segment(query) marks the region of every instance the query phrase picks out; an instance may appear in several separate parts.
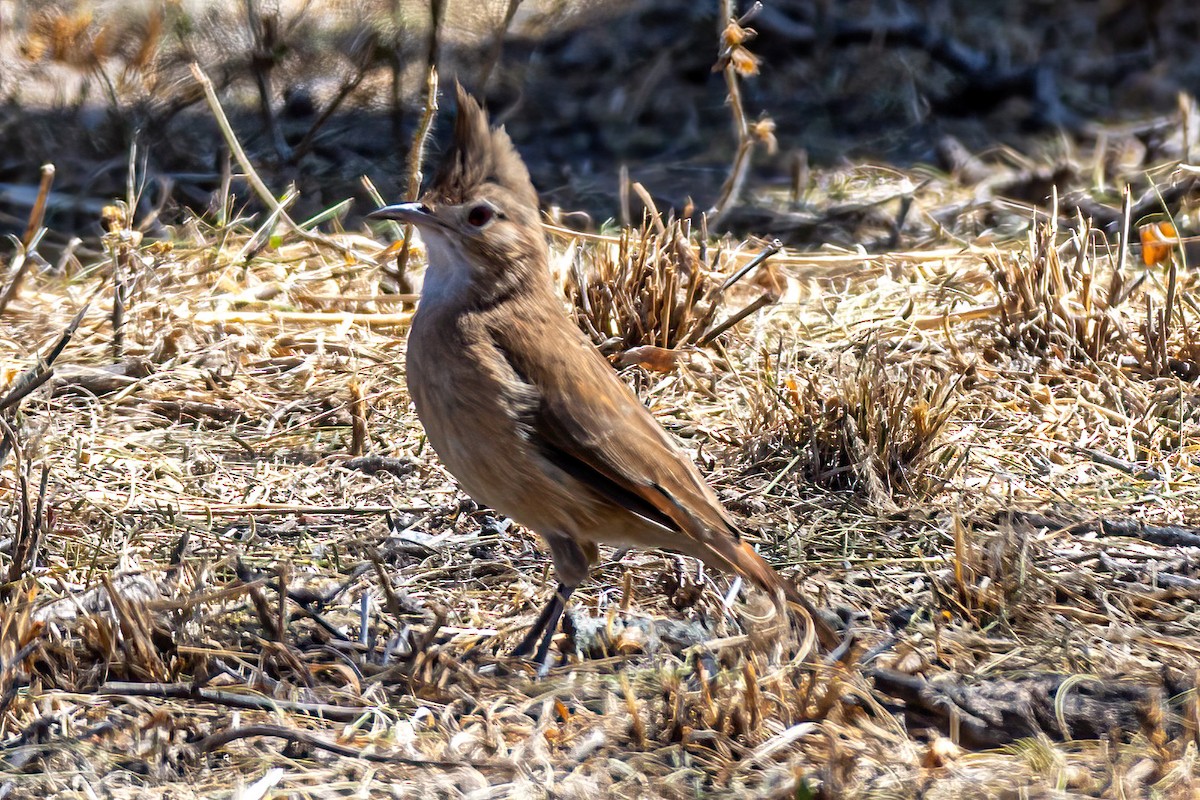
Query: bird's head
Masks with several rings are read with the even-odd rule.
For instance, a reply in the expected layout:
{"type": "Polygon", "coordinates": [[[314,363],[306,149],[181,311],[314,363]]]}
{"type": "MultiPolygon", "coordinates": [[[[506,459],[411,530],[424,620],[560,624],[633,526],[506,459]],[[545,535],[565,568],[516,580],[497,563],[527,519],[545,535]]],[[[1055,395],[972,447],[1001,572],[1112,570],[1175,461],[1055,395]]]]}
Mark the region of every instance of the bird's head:
{"type": "Polygon", "coordinates": [[[371,218],[390,219],[413,224],[420,230],[429,258],[423,300],[430,300],[431,291],[472,296],[460,299],[478,302],[509,293],[514,286],[545,281],[547,250],[538,210],[538,199],[527,169],[503,127],[491,128],[485,111],[459,84],[456,89],[458,110],[452,147],[447,153],[432,184],[419,201],[386,206],[367,215],[371,218]]]}

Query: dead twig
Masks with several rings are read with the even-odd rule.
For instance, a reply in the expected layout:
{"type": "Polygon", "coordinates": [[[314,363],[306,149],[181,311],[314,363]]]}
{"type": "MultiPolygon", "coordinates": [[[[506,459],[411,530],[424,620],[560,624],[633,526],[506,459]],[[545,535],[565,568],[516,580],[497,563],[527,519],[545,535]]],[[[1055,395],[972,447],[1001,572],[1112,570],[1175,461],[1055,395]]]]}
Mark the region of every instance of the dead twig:
{"type": "Polygon", "coordinates": [[[488,52],[486,60],[481,68],[478,82],[479,92],[484,93],[491,75],[502,54],[504,38],[521,3],[521,0],[508,0],[503,19],[496,29],[493,34],[493,40],[488,52]]]}
{"type": "Polygon", "coordinates": [[[252,37],[252,49],[250,63],[258,91],[263,121],[280,163],[291,161],[292,153],[284,138],[274,111],[271,75],[276,64],[281,43],[279,39],[279,20],[275,17],[261,13],[256,0],[244,0],[248,26],[252,37]]]}
{"type": "Polygon", "coordinates": [[[180,699],[211,703],[234,708],[291,713],[320,718],[335,722],[353,722],[372,710],[366,707],[339,706],[331,704],[291,701],[254,694],[198,687],[189,682],[164,683],[158,682],[133,682],[111,681],[103,684],[96,690],[99,695],[135,696],[162,699],[180,699]]]}
{"type": "Polygon", "coordinates": [[[54,180],[55,172],[55,165],[48,163],[41,166],[41,175],[37,195],[24,233],[22,237],[22,243],[28,251],[33,249],[33,238],[41,228],[44,220],[48,197],[54,180]]]}
{"type": "MultiPolygon", "coordinates": [[[[437,95],[438,83],[438,74],[435,67],[431,67],[427,77],[424,109],[411,143],[408,160],[408,173],[406,189],[406,198],[413,201],[417,198],[423,178],[422,167],[426,148],[438,107],[437,95]]],[[[396,257],[394,278],[401,293],[412,293],[412,285],[407,276],[407,268],[413,232],[412,223],[406,223],[403,227],[403,238],[401,248],[396,257]]]]}
{"type": "Polygon", "coordinates": [[[721,15],[720,24],[721,47],[714,70],[722,72],[728,92],[728,101],[733,118],[733,125],[737,146],[729,174],[723,185],[718,199],[708,213],[712,223],[717,224],[740,197],[756,141],[743,105],[740,83],[741,77],[757,74],[758,60],[743,45],[756,36],[756,32],[744,26],[763,9],[762,3],[756,1],[749,11],[739,18],[734,17],[732,0],[720,0],[721,15]]]}
{"type": "Polygon", "coordinates": [[[9,237],[16,247],[16,252],[12,260],[9,280],[0,294],[0,316],[4,313],[12,299],[18,294],[28,269],[33,262],[32,255],[45,232],[44,228],[37,230],[28,247],[14,236],[9,237]]]}
{"type": "Polygon", "coordinates": [[[305,730],[269,724],[260,724],[228,729],[208,736],[196,743],[195,747],[198,752],[209,753],[239,739],[262,737],[280,738],[293,743],[316,748],[345,757],[356,758],[378,763],[397,763],[421,767],[434,767],[453,770],[465,767],[498,770],[513,774],[518,770],[515,764],[503,762],[483,762],[466,759],[443,760],[414,758],[393,753],[379,753],[332,742],[305,730]]]}
{"type": "Polygon", "coordinates": [[[4,437],[0,437],[0,466],[4,463],[8,453],[16,441],[6,421],[13,418],[13,412],[26,397],[54,376],[54,363],[63,351],[80,324],[90,304],[90,298],[70,322],[57,341],[44,356],[38,358],[35,364],[24,371],[13,381],[10,389],[0,400],[0,421],[5,423],[4,437]]]}
{"type": "Polygon", "coordinates": [[[298,144],[291,150],[290,163],[295,164],[311,150],[318,133],[353,92],[357,89],[368,74],[374,50],[374,43],[370,43],[358,59],[358,64],[353,75],[349,79],[344,81],[338,91],[325,107],[298,144]]]}
{"type": "Polygon", "coordinates": [[[39,187],[24,233],[20,240],[10,273],[9,281],[0,294],[0,317],[9,304],[19,292],[27,272],[34,260],[30,256],[37,248],[46,231],[42,226],[44,219],[48,198],[55,174],[55,165],[47,163],[42,166],[39,187]]]}

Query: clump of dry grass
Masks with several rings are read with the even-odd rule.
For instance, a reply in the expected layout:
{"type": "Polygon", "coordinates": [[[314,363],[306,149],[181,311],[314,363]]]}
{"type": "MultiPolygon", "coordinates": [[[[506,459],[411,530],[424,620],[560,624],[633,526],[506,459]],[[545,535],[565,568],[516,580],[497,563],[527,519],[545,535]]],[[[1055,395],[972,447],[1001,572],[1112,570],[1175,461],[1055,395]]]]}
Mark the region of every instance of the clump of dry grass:
{"type": "Polygon", "coordinates": [[[776,464],[789,457],[797,478],[830,488],[860,492],[873,503],[890,507],[900,496],[919,501],[937,493],[953,475],[957,462],[957,450],[944,444],[943,435],[955,416],[963,373],[915,361],[892,363],[882,344],[874,344],[858,357],[847,352],[829,364],[802,364],[794,353],[790,365],[767,364],[755,403],[751,428],[759,432],[748,441],[752,461],[776,464]]]}
{"type": "Polygon", "coordinates": [[[711,323],[717,308],[711,291],[718,285],[712,278],[714,263],[702,263],[689,242],[689,223],[674,219],[664,225],[656,219],[645,221],[640,229],[623,228],[615,242],[606,242],[597,247],[579,251],[567,283],[568,298],[574,305],[577,322],[602,349],[611,352],[647,345],[669,349],[695,342],[711,323]]]}
{"type": "MultiPolygon", "coordinates": [[[[1104,362],[1135,368],[1148,377],[1174,375],[1188,381],[1200,376],[1199,348],[1186,317],[1197,309],[1188,291],[1194,282],[1178,268],[1183,258],[1178,237],[1154,250],[1149,243],[1143,243],[1141,259],[1130,259],[1131,223],[1127,204],[1122,240],[1117,247],[1109,246],[1103,235],[1084,221],[1063,241],[1055,218],[1030,230],[1027,248],[986,255],[998,300],[1000,331],[1010,345],[1042,356],[1067,361],[1104,362]],[[1148,280],[1162,292],[1145,291],[1148,280]]],[[[1141,225],[1143,238],[1156,225],[1141,225]]]]}
{"type": "Polygon", "coordinates": [[[21,689],[28,685],[31,668],[32,657],[43,645],[44,626],[33,620],[32,613],[36,591],[21,587],[15,592],[11,592],[0,615],[0,713],[7,714],[21,689]]]}
{"type": "Polygon", "coordinates": [[[1130,281],[1117,263],[1115,254],[1099,255],[1097,250],[1094,231],[1085,226],[1064,243],[1060,243],[1056,224],[1043,224],[1030,231],[1028,250],[987,255],[999,302],[1001,331],[1010,344],[1041,354],[1066,358],[1077,355],[1096,361],[1124,351],[1130,335],[1118,310],[1141,281],[1130,281]]]}
{"type": "MultiPolygon", "coordinates": [[[[1037,381],[1048,388],[1034,390],[1030,381],[1018,380],[1015,390],[1029,393],[1032,407],[1043,408],[1058,395],[1070,393],[1099,413],[1126,427],[1122,435],[1108,444],[1126,459],[1154,461],[1177,454],[1182,443],[1179,433],[1194,426],[1198,401],[1191,385],[1200,374],[1195,335],[1194,274],[1180,269],[1181,251],[1170,250],[1166,257],[1131,258],[1129,246],[1107,248],[1101,235],[1085,225],[1062,241],[1055,224],[1044,224],[1030,231],[1026,247],[985,255],[997,297],[996,315],[984,325],[988,335],[998,334],[998,340],[982,353],[984,360],[1022,377],[1032,368],[1037,381]]],[[[1097,441],[1106,435],[1103,426],[1081,431],[1080,441],[1097,441]]],[[[1113,463],[1131,474],[1142,474],[1136,465],[1113,463]]],[[[1094,458],[1104,459],[1107,447],[1092,452],[1094,458]]],[[[1127,217],[1125,239],[1130,237],[1127,217]]]]}
{"type": "MultiPolygon", "coordinates": [[[[935,585],[941,598],[939,605],[969,620],[973,626],[983,629],[998,621],[1010,626],[1021,627],[1047,623],[1047,611],[1057,601],[1055,581],[1045,563],[1052,558],[1043,544],[1028,527],[1006,524],[995,531],[978,531],[956,516],[952,522],[953,556],[952,568],[935,585]]],[[[1064,585],[1061,590],[1067,594],[1072,590],[1064,585]]]]}
{"type": "Polygon", "coordinates": [[[665,372],[673,366],[681,349],[709,344],[736,323],[778,299],[778,287],[768,272],[751,278],[762,290],[759,297],[724,319],[716,319],[726,300],[727,291],[780,248],[774,243],[729,275],[736,261],[725,247],[710,248],[704,228],[693,238],[690,221],[671,218],[666,221],[652,208],[640,228],[623,228],[616,237],[600,237],[587,247],[577,249],[564,285],[578,324],[605,354],[621,354],[618,365],[637,363],[665,372]]]}

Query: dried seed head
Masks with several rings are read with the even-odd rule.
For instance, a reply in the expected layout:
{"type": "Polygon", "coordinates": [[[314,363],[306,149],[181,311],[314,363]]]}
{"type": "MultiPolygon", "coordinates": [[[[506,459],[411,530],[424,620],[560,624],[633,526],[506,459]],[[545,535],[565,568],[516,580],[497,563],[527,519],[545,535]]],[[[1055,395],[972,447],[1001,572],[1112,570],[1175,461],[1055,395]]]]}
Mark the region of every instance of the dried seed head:
{"type": "Polygon", "coordinates": [[[732,48],[729,57],[733,67],[737,74],[743,77],[750,77],[758,74],[761,60],[744,47],[740,45],[732,48]]]}
{"type": "Polygon", "coordinates": [[[723,46],[727,48],[734,48],[754,38],[758,33],[753,29],[743,27],[731,19],[722,34],[722,38],[723,46]]]}
{"type": "Polygon", "coordinates": [[[778,151],[778,143],[775,135],[776,125],[773,119],[769,117],[762,117],[750,126],[750,132],[754,139],[766,146],[768,154],[773,155],[778,151]]]}

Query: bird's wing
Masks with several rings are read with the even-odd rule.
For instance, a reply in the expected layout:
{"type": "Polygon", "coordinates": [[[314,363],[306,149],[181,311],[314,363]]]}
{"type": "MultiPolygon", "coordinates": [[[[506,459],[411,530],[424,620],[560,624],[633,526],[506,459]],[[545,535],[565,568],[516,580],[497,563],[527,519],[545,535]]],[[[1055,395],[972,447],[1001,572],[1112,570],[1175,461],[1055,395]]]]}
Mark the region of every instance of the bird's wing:
{"type": "MultiPolygon", "coordinates": [[[[693,464],[597,351],[566,319],[550,340],[560,344],[555,350],[535,349],[528,337],[517,340],[518,333],[509,328],[493,331],[498,345],[516,374],[537,392],[539,400],[526,421],[537,446],[553,463],[621,505],[660,524],[686,534],[704,545],[709,537],[737,537],[737,529],[693,464]]],[[[558,320],[544,319],[548,325],[558,320]]]]}

